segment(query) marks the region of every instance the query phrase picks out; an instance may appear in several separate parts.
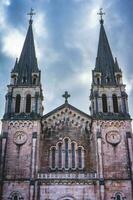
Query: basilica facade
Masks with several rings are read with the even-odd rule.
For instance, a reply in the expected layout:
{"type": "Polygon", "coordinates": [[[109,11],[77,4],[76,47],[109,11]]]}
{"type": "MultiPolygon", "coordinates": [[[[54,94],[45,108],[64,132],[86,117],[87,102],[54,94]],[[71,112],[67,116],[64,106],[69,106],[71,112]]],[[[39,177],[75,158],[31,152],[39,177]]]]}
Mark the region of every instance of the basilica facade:
{"type": "Polygon", "coordinates": [[[69,95],[67,91],[63,95],[65,102],[57,108],[43,116],[43,95],[41,81],[41,72],[38,66],[35,50],[33,32],[32,28],[33,24],[32,17],[29,21],[29,25],[22,51],[20,57],[16,62],[11,72],[11,80],[6,94],[5,111],[2,121],[2,131],[0,139],[0,199],[5,200],[102,200],[133,200],[133,152],[131,122],[128,106],[128,96],[123,82],[122,71],[116,59],[113,58],[112,53],[105,30],[101,12],[99,41],[95,67],[92,70],[92,82],[90,94],[90,104],[86,109],[88,111],[90,106],[90,115],[81,111],[69,103],[69,95]]]}

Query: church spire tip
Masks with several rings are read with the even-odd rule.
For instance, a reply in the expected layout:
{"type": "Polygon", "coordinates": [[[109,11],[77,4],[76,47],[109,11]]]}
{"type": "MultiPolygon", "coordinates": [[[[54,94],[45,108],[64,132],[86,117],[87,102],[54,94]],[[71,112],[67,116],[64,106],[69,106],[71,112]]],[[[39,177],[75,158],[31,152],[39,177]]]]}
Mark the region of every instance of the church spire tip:
{"type": "Polygon", "coordinates": [[[103,22],[104,24],[103,15],[105,15],[105,12],[103,12],[103,8],[100,8],[99,13],[97,13],[100,17],[100,23],[102,26],[103,22]]]}
{"type": "Polygon", "coordinates": [[[33,19],[33,15],[37,14],[35,13],[33,8],[31,8],[29,13],[26,14],[30,16],[29,23],[30,24],[32,24],[33,20],[32,17],[33,19]]]}

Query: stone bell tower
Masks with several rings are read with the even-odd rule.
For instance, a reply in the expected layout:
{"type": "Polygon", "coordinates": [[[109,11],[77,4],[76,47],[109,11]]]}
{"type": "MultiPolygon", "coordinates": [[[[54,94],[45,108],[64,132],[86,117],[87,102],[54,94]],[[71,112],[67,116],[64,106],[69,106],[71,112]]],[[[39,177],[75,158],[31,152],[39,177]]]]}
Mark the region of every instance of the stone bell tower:
{"type": "Polygon", "coordinates": [[[0,168],[1,178],[1,190],[2,190],[0,199],[30,199],[33,194],[32,188],[34,187],[34,179],[36,176],[37,167],[36,162],[38,158],[37,151],[38,141],[40,133],[40,121],[42,114],[43,110],[42,101],[43,99],[41,83],[41,73],[38,67],[36,55],[35,50],[33,34],[32,25],[33,21],[32,18],[33,14],[33,9],[31,9],[30,16],[28,31],[26,37],[21,54],[19,60],[16,60],[15,65],[11,73],[11,81],[8,87],[8,91],[6,95],[5,113],[3,117],[2,123],[2,160],[0,168]]]}
{"type": "Polygon", "coordinates": [[[131,118],[130,117],[128,107],[128,97],[126,93],[125,86],[122,79],[122,72],[118,64],[117,59],[114,60],[104,27],[104,21],[102,17],[103,13],[101,8],[100,13],[99,13],[101,17],[100,22],[100,32],[96,62],[94,70],[92,72],[92,82],[90,99],[91,101],[91,115],[94,120],[93,126],[94,130],[93,129],[97,142],[97,164],[98,174],[100,182],[100,200],[111,199],[116,199],[116,200],[128,198],[128,199],[132,199],[133,186],[132,183],[133,172],[132,141],[131,118]]]}

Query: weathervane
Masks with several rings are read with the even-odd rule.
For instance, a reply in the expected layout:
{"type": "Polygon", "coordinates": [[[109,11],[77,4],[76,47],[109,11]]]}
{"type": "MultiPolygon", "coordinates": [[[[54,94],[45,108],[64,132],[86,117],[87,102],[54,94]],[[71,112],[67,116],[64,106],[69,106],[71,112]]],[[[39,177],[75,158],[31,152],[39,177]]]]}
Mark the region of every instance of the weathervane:
{"type": "Polygon", "coordinates": [[[103,8],[100,8],[100,9],[99,13],[96,14],[100,15],[100,23],[103,24],[104,20],[103,19],[103,15],[105,15],[105,12],[103,12],[103,8]]]}
{"type": "Polygon", "coordinates": [[[69,99],[71,95],[66,91],[65,92],[62,96],[64,99],[65,97],[65,103],[68,103],[68,97],[69,99]]]}
{"type": "Polygon", "coordinates": [[[37,14],[34,12],[33,13],[34,9],[32,8],[31,8],[29,13],[26,14],[30,16],[30,18],[29,22],[33,23],[32,22],[32,19],[33,15],[37,14]]]}

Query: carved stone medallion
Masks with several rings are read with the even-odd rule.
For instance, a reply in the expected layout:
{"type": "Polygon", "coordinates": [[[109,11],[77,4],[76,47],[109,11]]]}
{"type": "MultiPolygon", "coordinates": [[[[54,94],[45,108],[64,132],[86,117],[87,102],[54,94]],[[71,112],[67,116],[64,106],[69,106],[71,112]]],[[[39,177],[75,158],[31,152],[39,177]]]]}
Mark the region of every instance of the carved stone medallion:
{"type": "Polygon", "coordinates": [[[106,134],[106,138],[107,142],[113,145],[117,145],[121,140],[121,138],[120,134],[116,131],[111,131],[106,134]]]}
{"type": "Polygon", "coordinates": [[[25,132],[21,131],[18,131],[14,134],[13,139],[14,143],[20,145],[24,144],[27,140],[27,134],[25,132]]]}

